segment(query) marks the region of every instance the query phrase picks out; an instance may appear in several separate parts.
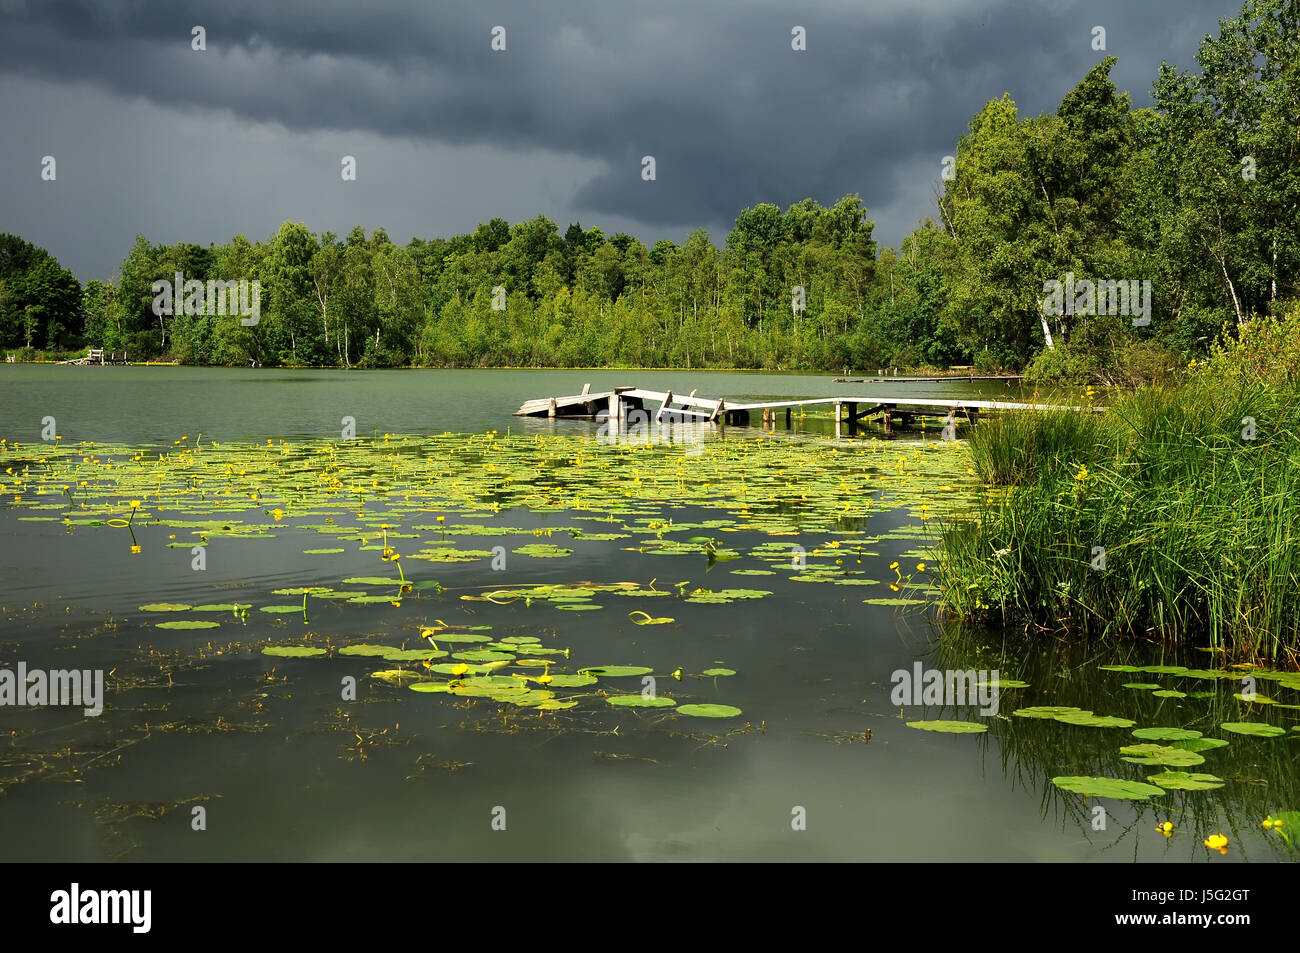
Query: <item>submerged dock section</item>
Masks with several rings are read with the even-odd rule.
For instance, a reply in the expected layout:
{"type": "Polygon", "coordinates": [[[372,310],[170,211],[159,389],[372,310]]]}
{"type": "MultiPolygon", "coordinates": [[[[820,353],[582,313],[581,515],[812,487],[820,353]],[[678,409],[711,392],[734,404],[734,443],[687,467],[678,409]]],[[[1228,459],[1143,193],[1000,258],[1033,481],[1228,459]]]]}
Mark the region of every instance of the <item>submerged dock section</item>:
{"type": "Polygon", "coordinates": [[[752,413],[761,412],[764,426],[774,426],[780,411],[784,411],[786,428],[791,428],[793,409],[817,406],[832,406],[837,439],[846,428],[851,435],[867,420],[876,419],[887,434],[896,424],[905,427],[921,416],[941,417],[948,423],[954,423],[959,414],[973,423],[980,414],[990,412],[1036,410],[1102,410],[1098,407],[982,400],[897,397],[882,395],[858,395],[749,401],[699,397],[694,389],[687,395],[647,390],[632,386],[616,387],[608,391],[592,392],[588,383],[578,395],[542,398],[526,401],[514,416],[558,418],[604,419],[616,433],[631,425],[670,422],[749,425],[752,413]]]}

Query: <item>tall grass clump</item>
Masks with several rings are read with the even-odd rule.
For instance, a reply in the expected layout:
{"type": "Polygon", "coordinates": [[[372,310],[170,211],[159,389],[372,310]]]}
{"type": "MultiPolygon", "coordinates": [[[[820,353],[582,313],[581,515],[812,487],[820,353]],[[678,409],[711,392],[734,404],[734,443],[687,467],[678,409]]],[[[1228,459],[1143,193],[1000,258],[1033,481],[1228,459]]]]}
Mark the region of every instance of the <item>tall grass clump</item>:
{"type": "Polygon", "coordinates": [[[990,619],[1088,635],[1143,637],[1224,647],[1236,657],[1300,663],[1300,308],[1287,319],[1256,322],[1178,385],[1145,388],[1118,399],[1105,413],[1027,413],[976,427],[970,448],[986,491],[971,514],[941,526],[944,554],[936,578],[946,607],[960,617],[990,619]]]}

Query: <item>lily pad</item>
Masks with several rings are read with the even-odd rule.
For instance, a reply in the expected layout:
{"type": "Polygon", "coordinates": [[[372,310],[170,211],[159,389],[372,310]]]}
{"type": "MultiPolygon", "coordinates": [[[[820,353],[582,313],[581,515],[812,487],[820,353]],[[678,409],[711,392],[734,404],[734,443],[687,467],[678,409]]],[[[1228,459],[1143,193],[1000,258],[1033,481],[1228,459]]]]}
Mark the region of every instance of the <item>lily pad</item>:
{"type": "Polygon", "coordinates": [[[908,727],[929,731],[948,733],[982,733],[987,731],[987,726],[977,723],[949,720],[924,720],[920,721],[905,722],[908,727]]]}
{"type": "Polygon", "coordinates": [[[1181,748],[1150,743],[1124,746],[1120,748],[1120,753],[1124,760],[1134,764],[1147,765],[1163,765],[1173,767],[1184,767],[1197,765],[1203,763],[1205,759],[1198,753],[1181,748]]]}
{"type": "Polygon", "coordinates": [[[1286,729],[1269,724],[1248,722],[1228,722],[1220,725],[1220,729],[1234,733],[1258,737],[1278,737],[1286,734],[1286,729]]]}
{"type": "Polygon", "coordinates": [[[1187,741],[1202,738],[1202,733],[1198,731],[1173,727],[1149,727],[1133,730],[1132,736],[1143,740],[1154,741],[1187,741]]]}
{"type": "Polygon", "coordinates": [[[306,646],[270,646],[262,648],[262,654],[271,656],[303,658],[308,657],[318,657],[326,654],[326,649],[306,646]]]}
{"type": "Polygon", "coordinates": [[[1191,791],[1216,789],[1224,786],[1226,782],[1214,775],[1203,773],[1191,773],[1179,771],[1166,771],[1148,776],[1147,780],[1163,788],[1173,790],[1187,790],[1191,791]]]}
{"type": "Polygon", "coordinates": [[[192,606],[188,604],[172,603],[153,603],[151,604],[143,605],[139,607],[140,611],[153,612],[166,612],[187,611],[192,609],[192,606]]]}
{"type": "Polygon", "coordinates": [[[648,667],[620,665],[585,667],[578,672],[597,676],[614,677],[625,677],[643,675],[651,673],[652,669],[648,667]]]}
{"type": "Polygon", "coordinates": [[[177,630],[206,629],[215,628],[220,626],[219,622],[208,620],[180,620],[156,623],[155,627],[166,629],[177,630]]]}
{"type": "Polygon", "coordinates": [[[1100,716],[1088,711],[1079,711],[1062,714],[1055,717],[1056,721],[1072,725],[1092,727],[1131,727],[1135,724],[1134,720],[1113,716],[1100,716]]]}
{"type": "Polygon", "coordinates": [[[735,671],[727,668],[711,668],[703,671],[701,674],[705,676],[715,677],[722,676],[733,676],[737,673],[735,671]]]}
{"type": "Polygon", "coordinates": [[[559,688],[565,688],[582,687],[598,683],[596,676],[580,674],[559,674],[551,676],[551,687],[559,688]]]}
{"type": "Polygon", "coordinates": [[[1055,719],[1063,715],[1073,713],[1083,713],[1082,709],[1070,706],[1034,706],[1025,708],[1017,709],[1011,713],[1015,716],[1042,719],[1055,719]]]}
{"type": "Polygon", "coordinates": [[[676,711],[681,714],[694,717],[704,717],[717,718],[734,717],[742,714],[742,710],[732,706],[717,704],[688,704],[677,706],[676,711]]]}
{"type": "Polygon", "coordinates": [[[1150,797],[1163,795],[1164,789],[1155,785],[1122,779],[1099,777],[1062,776],[1053,778],[1054,785],[1063,790],[1092,797],[1100,797],[1113,799],[1144,800],[1150,797]]]}
{"type": "Polygon", "coordinates": [[[677,703],[672,699],[661,696],[646,696],[638,694],[608,696],[606,700],[611,704],[618,707],[674,707],[677,703]]]}

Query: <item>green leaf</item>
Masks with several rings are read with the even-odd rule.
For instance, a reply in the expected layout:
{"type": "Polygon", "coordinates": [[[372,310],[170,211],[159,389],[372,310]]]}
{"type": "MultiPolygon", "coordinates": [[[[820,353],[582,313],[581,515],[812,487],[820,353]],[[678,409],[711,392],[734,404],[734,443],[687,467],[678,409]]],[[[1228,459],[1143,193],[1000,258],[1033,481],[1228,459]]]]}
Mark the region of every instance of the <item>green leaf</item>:
{"type": "Polygon", "coordinates": [[[326,654],[326,649],[306,646],[271,646],[262,648],[262,654],[271,656],[288,657],[318,657],[326,654]]]}
{"type": "Polygon", "coordinates": [[[582,668],[579,672],[597,676],[614,677],[627,677],[648,674],[652,672],[652,668],[640,666],[611,665],[582,668]]]}
{"type": "Polygon", "coordinates": [[[1067,706],[1035,706],[1013,710],[1013,716],[1042,719],[1054,719],[1065,714],[1082,712],[1083,710],[1075,707],[1067,706]]]}
{"type": "Polygon", "coordinates": [[[1114,716],[1100,716],[1088,711],[1081,711],[1057,715],[1054,720],[1067,724],[1092,727],[1132,727],[1136,722],[1132,720],[1114,716]]]}
{"type": "Polygon", "coordinates": [[[1220,729],[1234,733],[1258,737],[1277,737],[1287,734],[1286,729],[1269,724],[1248,722],[1228,722],[1220,725],[1220,729]]]}
{"type": "Polygon", "coordinates": [[[1117,799],[1142,800],[1164,794],[1163,788],[1150,784],[1122,779],[1098,777],[1063,776],[1053,778],[1053,784],[1063,790],[1087,796],[1117,799]]]}
{"type": "Polygon", "coordinates": [[[948,733],[982,733],[987,731],[987,726],[982,724],[962,721],[944,720],[922,720],[920,721],[905,722],[908,727],[929,731],[948,733]]]}
{"type": "Polygon", "coordinates": [[[1165,789],[1174,790],[1187,790],[1191,791],[1216,789],[1223,787],[1226,782],[1214,775],[1203,773],[1191,773],[1179,771],[1166,771],[1148,776],[1147,780],[1165,789]]]}
{"type": "Polygon", "coordinates": [[[1205,759],[1198,753],[1181,748],[1150,743],[1124,746],[1119,749],[1124,760],[1134,764],[1149,765],[1164,765],[1174,767],[1194,766],[1203,763],[1205,759]]]}
{"type": "Polygon", "coordinates": [[[609,696],[606,700],[612,705],[619,707],[674,707],[677,703],[672,699],[661,696],[648,697],[638,694],[633,695],[621,695],[609,696]]]}
{"type": "Polygon", "coordinates": [[[704,717],[717,718],[734,717],[743,713],[741,709],[731,706],[716,704],[688,704],[677,706],[676,711],[681,714],[694,717],[704,717]]]}
{"type": "Polygon", "coordinates": [[[1194,730],[1171,727],[1149,727],[1133,730],[1132,736],[1143,740],[1156,741],[1187,741],[1202,738],[1202,733],[1194,730]]]}

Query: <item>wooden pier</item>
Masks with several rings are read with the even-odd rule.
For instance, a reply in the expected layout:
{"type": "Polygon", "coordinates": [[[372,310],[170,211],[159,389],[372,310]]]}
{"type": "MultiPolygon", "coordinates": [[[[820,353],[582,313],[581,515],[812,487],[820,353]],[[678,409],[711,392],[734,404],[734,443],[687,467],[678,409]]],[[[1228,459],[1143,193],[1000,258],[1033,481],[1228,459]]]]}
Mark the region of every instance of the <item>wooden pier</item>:
{"type": "Polygon", "coordinates": [[[852,434],[868,419],[877,417],[885,433],[891,432],[894,425],[909,426],[917,416],[943,417],[947,423],[953,423],[960,414],[973,423],[981,413],[1026,410],[1103,410],[1097,407],[982,400],[897,397],[878,395],[858,395],[752,401],[729,401],[724,398],[698,397],[696,389],[685,395],[647,390],[631,386],[616,387],[609,391],[592,392],[588,383],[578,395],[526,400],[514,416],[607,420],[614,432],[622,432],[630,425],[671,422],[749,425],[752,412],[761,411],[764,426],[775,426],[779,410],[784,410],[786,428],[791,428],[794,407],[833,406],[836,438],[841,437],[843,428],[852,434]]]}

